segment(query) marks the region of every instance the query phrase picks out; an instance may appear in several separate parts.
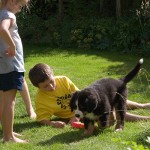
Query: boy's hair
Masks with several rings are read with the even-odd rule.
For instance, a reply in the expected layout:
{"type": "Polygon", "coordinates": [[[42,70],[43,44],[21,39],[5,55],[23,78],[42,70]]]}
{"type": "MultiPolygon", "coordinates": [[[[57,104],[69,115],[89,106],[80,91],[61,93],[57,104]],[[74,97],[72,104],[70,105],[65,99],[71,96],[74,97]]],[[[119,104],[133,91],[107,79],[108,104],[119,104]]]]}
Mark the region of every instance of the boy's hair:
{"type": "Polygon", "coordinates": [[[53,71],[51,67],[49,65],[41,63],[38,63],[40,64],[36,64],[33,68],[30,69],[29,74],[29,78],[31,82],[34,86],[39,87],[39,83],[43,82],[48,79],[49,79],[52,74],[53,76],[53,71]]]}

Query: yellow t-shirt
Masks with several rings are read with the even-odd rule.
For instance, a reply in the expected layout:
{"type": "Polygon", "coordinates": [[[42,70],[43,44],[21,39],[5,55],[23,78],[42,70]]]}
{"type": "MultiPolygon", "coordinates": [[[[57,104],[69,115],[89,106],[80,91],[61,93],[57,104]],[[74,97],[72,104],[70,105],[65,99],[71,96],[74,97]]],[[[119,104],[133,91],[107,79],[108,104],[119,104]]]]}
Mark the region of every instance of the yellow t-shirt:
{"type": "Polygon", "coordinates": [[[37,94],[35,98],[35,105],[37,117],[37,121],[45,120],[49,120],[52,116],[53,115],[54,115],[61,118],[70,118],[74,116],[74,112],[71,112],[69,105],[70,100],[72,93],[73,93],[78,90],[79,90],[69,78],[65,76],[55,76],[56,85],[56,89],[53,91],[44,91],[39,89],[37,94]]]}

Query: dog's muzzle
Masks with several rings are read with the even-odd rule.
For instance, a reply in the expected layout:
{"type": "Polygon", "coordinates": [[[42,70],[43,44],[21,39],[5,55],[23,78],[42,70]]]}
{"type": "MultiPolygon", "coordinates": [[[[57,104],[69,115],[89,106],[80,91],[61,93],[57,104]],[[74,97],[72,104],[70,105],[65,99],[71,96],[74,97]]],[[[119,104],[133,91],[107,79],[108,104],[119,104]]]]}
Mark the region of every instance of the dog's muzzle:
{"type": "Polygon", "coordinates": [[[83,114],[80,110],[76,110],[75,112],[75,116],[79,118],[83,118],[83,114]]]}
{"type": "Polygon", "coordinates": [[[80,115],[79,114],[75,114],[75,117],[80,118],[80,115]]]}

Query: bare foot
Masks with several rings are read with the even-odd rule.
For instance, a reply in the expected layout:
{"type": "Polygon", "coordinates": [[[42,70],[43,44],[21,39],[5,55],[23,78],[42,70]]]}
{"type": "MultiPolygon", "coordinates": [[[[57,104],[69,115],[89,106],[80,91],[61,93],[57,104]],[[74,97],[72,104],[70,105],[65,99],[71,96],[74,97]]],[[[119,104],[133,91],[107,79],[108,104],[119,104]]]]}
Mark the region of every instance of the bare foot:
{"type": "Polygon", "coordinates": [[[28,143],[28,140],[23,140],[18,138],[14,136],[12,138],[5,140],[6,139],[2,139],[3,143],[9,142],[22,143],[28,143]]]}
{"type": "Polygon", "coordinates": [[[150,109],[150,103],[139,103],[133,102],[129,102],[129,105],[127,102],[127,107],[129,110],[136,109],[150,109]]]}
{"type": "Polygon", "coordinates": [[[14,136],[19,136],[17,137],[23,136],[21,134],[14,132],[13,133],[14,136]]]}
{"type": "Polygon", "coordinates": [[[142,108],[146,108],[149,109],[150,107],[150,103],[144,103],[146,104],[141,104],[142,108]]]}

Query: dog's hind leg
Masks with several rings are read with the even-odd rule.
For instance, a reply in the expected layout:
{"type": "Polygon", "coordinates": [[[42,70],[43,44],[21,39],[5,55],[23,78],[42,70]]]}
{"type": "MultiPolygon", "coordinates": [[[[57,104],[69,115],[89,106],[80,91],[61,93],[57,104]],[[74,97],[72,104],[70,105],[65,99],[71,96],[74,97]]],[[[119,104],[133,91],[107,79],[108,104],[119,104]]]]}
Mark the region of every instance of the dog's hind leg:
{"type": "MultiPolygon", "coordinates": [[[[124,127],[124,114],[119,112],[118,111],[117,109],[116,114],[116,123],[115,130],[118,131],[122,131],[124,127]]],[[[119,111],[120,111],[120,110],[119,109],[119,111]]]]}
{"type": "Polygon", "coordinates": [[[123,94],[123,93],[120,95],[118,95],[116,101],[117,101],[115,105],[116,120],[116,124],[115,129],[116,131],[120,131],[123,130],[124,126],[125,115],[126,111],[126,98],[125,97],[127,96],[122,96],[127,94],[124,94],[127,92],[125,91],[124,90],[125,93],[123,94]]]}

